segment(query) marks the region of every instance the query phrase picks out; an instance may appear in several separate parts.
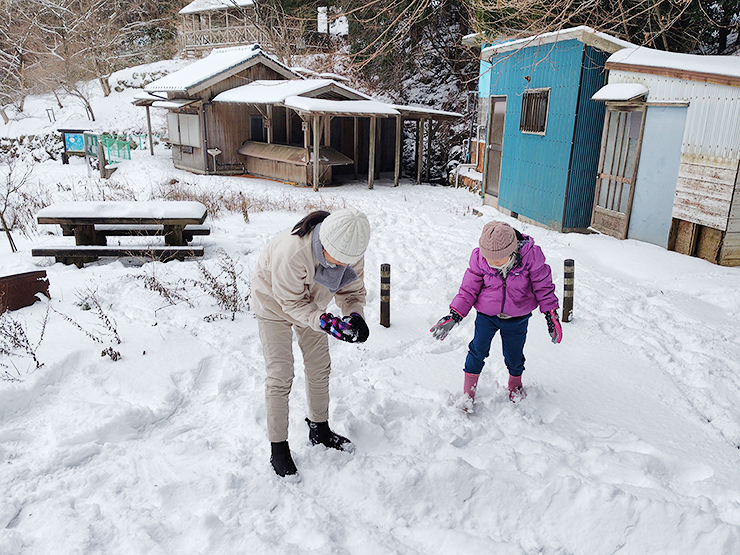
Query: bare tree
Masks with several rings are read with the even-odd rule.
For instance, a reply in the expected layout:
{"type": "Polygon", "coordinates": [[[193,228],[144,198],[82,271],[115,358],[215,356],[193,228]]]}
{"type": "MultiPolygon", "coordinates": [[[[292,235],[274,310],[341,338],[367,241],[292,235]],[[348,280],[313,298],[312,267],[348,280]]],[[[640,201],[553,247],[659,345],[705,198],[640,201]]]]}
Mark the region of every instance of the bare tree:
{"type": "Polygon", "coordinates": [[[720,47],[710,46],[710,50],[720,53],[723,49],[722,37],[727,37],[733,25],[737,28],[740,11],[740,5],[734,0],[621,0],[498,0],[471,0],[475,18],[475,29],[489,41],[501,36],[512,37],[532,35],[580,25],[587,25],[623,38],[635,44],[668,51],[683,52],[693,52],[713,42],[720,47]]]}
{"type": "MultiPolygon", "coordinates": [[[[109,79],[113,72],[130,64],[156,59],[161,44],[173,44],[175,0],[127,2],[120,0],[0,0],[0,105],[13,103],[22,111],[22,102],[28,91],[35,87],[44,92],[60,89],[81,101],[91,115],[89,93],[78,82],[96,79],[107,97],[111,90],[109,79]]],[[[171,55],[171,46],[164,50],[171,55]]]]}
{"type": "MultiPolygon", "coordinates": [[[[281,2],[267,0],[267,1],[255,3],[252,22],[257,31],[261,47],[271,54],[275,56],[285,65],[292,66],[294,56],[306,47],[305,39],[311,20],[305,5],[290,13],[287,12],[281,2]]],[[[249,15],[245,8],[239,8],[244,17],[249,15]]]]}
{"type": "Polygon", "coordinates": [[[15,226],[17,216],[16,212],[20,202],[22,201],[21,191],[30,179],[33,168],[32,166],[19,167],[19,160],[9,155],[0,159],[0,175],[2,175],[2,181],[0,181],[0,222],[8,240],[12,252],[17,252],[17,248],[14,241],[10,230],[15,226]]]}
{"type": "MultiPolygon", "coordinates": [[[[32,26],[28,25],[27,6],[20,0],[0,0],[0,105],[15,105],[19,112],[23,110],[25,98],[29,90],[28,79],[29,68],[33,68],[36,62],[32,52],[35,38],[32,26]]],[[[7,124],[7,117],[3,110],[3,118],[7,124]]]]}

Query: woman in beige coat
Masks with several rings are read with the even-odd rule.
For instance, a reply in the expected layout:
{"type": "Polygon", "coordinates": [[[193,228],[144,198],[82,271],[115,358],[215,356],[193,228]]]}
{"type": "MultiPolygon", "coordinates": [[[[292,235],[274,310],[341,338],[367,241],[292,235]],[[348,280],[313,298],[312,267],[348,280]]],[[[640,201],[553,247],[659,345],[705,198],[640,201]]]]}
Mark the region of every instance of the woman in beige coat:
{"type": "Polygon", "coordinates": [[[366,293],[364,285],[364,253],[369,242],[370,228],[366,215],[354,209],[342,209],[330,214],[324,211],[311,212],[291,230],[285,230],[274,238],[261,255],[252,277],[252,306],[256,314],[266,367],[266,409],[268,436],[271,443],[271,464],[279,477],[298,473],[288,446],[288,401],[294,375],[291,332],[295,331],[304,360],[308,406],[309,439],[313,445],[321,444],[340,450],[350,450],[352,442],[330,430],[328,422],[330,358],[328,335],[347,342],[364,342],[370,334],[363,315],[366,293]],[[326,311],[332,297],[345,316],[341,318],[326,311]]]}

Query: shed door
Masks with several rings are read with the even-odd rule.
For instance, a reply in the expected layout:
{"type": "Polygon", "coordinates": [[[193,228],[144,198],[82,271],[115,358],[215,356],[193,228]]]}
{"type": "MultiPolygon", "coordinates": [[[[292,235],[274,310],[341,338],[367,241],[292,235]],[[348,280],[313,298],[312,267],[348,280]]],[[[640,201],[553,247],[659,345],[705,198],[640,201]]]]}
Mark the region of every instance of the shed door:
{"type": "Polygon", "coordinates": [[[628,106],[607,104],[602,140],[602,144],[597,176],[592,225],[595,230],[624,240],[627,234],[634,191],[635,177],[638,165],[645,111],[645,104],[628,106]]]}
{"type": "Polygon", "coordinates": [[[485,195],[490,195],[498,198],[501,170],[502,152],[504,133],[506,106],[506,97],[491,97],[490,100],[488,129],[485,161],[484,184],[485,195]]]}
{"type": "Polygon", "coordinates": [[[666,248],[668,244],[673,208],[681,158],[681,147],[688,110],[687,106],[648,106],[645,120],[639,167],[636,176],[635,190],[627,237],[655,244],[666,248]]]}

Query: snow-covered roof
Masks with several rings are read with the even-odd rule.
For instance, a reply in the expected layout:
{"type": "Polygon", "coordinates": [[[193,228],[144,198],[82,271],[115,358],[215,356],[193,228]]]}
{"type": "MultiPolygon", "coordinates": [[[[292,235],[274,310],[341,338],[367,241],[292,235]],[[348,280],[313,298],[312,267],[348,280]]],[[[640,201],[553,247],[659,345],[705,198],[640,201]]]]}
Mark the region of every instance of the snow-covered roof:
{"type": "Polygon", "coordinates": [[[241,46],[215,49],[207,56],[186,67],[144,86],[145,91],[152,92],[162,91],[175,92],[198,92],[210,80],[221,76],[225,78],[240,71],[259,57],[266,63],[287,77],[291,76],[300,77],[286,66],[264,52],[257,43],[249,46],[241,46]]]}
{"type": "Polygon", "coordinates": [[[318,72],[307,68],[295,66],[290,68],[291,70],[302,75],[310,76],[313,78],[317,78],[332,79],[336,81],[342,81],[346,82],[350,80],[346,77],[335,73],[329,72],[318,72]]]}
{"type": "Polygon", "coordinates": [[[494,54],[510,51],[514,51],[533,46],[537,46],[569,40],[578,40],[593,47],[606,52],[615,52],[623,48],[634,47],[633,44],[608,34],[596,30],[587,26],[580,26],[566,29],[499,43],[482,49],[480,57],[488,62],[494,54]]]}
{"type": "Polygon", "coordinates": [[[249,104],[283,104],[291,108],[309,113],[316,112],[327,112],[336,114],[359,115],[395,115],[402,114],[406,116],[423,115],[439,119],[448,119],[462,117],[459,113],[436,110],[430,108],[389,104],[378,101],[356,90],[329,79],[307,79],[303,80],[258,80],[221,93],[214,98],[213,102],[225,102],[249,104]],[[346,93],[347,100],[330,100],[313,98],[325,91],[342,94],[346,93]]]}
{"type": "Polygon", "coordinates": [[[607,69],[616,69],[648,73],[670,73],[670,76],[694,80],[706,80],[701,76],[721,76],[727,78],[725,84],[740,86],[740,60],[733,56],[710,56],[669,52],[634,46],[623,49],[611,55],[606,62],[607,69]]]}
{"type": "Polygon", "coordinates": [[[252,6],[255,2],[252,0],[195,0],[179,11],[182,15],[207,11],[224,10],[230,7],[245,7],[252,6]]]}
{"type": "Polygon", "coordinates": [[[423,107],[400,105],[393,104],[392,107],[405,115],[410,114],[418,114],[439,116],[445,118],[456,118],[463,117],[461,113],[451,112],[423,107]]]}
{"type": "Polygon", "coordinates": [[[223,92],[214,97],[213,102],[227,102],[253,104],[273,104],[282,102],[290,96],[298,96],[326,89],[333,89],[338,92],[345,91],[348,97],[358,97],[370,100],[369,96],[329,79],[299,79],[294,80],[259,80],[223,92]]]}
{"type": "Polygon", "coordinates": [[[637,83],[612,83],[604,86],[595,93],[591,98],[592,100],[603,101],[628,101],[648,94],[648,88],[641,84],[637,83]]]}
{"type": "Polygon", "coordinates": [[[399,115],[399,112],[389,105],[379,101],[373,100],[330,100],[297,96],[289,96],[284,101],[284,105],[297,111],[308,113],[326,113],[359,116],[384,115],[399,115]]]}
{"type": "Polygon", "coordinates": [[[479,32],[468,34],[463,36],[461,41],[464,46],[468,46],[470,47],[475,46],[479,46],[483,39],[483,35],[479,32]]]}
{"type": "Polygon", "coordinates": [[[164,98],[161,96],[153,95],[148,92],[144,91],[134,95],[133,100],[152,101],[161,100],[164,98]]]}
{"type": "Polygon", "coordinates": [[[159,100],[152,102],[152,106],[157,108],[178,109],[191,104],[197,100],[191,99],[173,99],[171,100],[159,100]]]}
{"type": "Polygon", "coordinates": [[[147,201],[143,202],[131,201],[72,201],[55,203],[40,210],[37,214],[37,218],[114,218],[169,219],[173,218],[196,219],[204,218],[206,214],[206,208],[202,203],[195,201],[147,201]]]}

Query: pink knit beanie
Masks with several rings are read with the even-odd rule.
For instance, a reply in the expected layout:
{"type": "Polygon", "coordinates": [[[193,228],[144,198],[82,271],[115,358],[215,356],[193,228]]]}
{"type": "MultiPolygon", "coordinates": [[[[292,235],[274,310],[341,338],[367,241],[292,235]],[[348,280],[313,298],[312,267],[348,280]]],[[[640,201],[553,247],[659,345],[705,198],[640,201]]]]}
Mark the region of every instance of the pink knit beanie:
{"type": "Polygon", "coordinates": [[[480,252],[487,260],[501,260],[508,257],[517,249],[518,245],[514,229],[506,223],[497,221],[493,221],[486,224],[483,229],[479,242],[480,252]]]}

